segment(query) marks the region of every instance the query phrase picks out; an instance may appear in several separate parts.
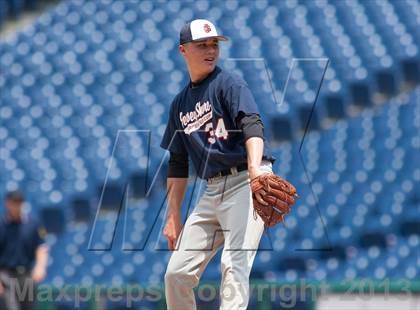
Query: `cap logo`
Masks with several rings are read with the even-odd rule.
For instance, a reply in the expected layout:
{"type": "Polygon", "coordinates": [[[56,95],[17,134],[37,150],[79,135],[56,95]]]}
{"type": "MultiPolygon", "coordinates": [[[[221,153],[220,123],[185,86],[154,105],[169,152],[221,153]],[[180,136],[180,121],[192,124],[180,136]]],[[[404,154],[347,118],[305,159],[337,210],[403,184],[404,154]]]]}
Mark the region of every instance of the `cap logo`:
{"type": "Polygon", "coordinates": [[[204,24],[204,26],[203,27],[205,32],[207,33],[211,32],[211,28],[209,24],[204,24]]]}

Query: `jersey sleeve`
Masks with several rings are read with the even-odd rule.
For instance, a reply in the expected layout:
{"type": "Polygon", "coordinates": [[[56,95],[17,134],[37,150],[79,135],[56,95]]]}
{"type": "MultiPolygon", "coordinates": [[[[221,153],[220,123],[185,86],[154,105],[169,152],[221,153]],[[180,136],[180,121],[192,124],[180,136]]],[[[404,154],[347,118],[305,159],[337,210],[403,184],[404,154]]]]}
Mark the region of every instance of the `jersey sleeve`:
{"type": "Polygon", "coordinates": [[[173,102],[170,109],[168,121],[162,140],[160,146],[164,149],[168,150],[171,152],[179,154],[187,154],[184,143],[181,136],[183,132],[179,130],[176,125],[176,118],[174,106],[176,102],[173,102]]]}
{"type": "Polygon", "coordinates": [[[259,111],[253,95],[252,94],[246,82],[242,80],[236,80],[233,82],[227,84],[230,84],[225,93],[224,99],[232,119],[235,123],[237,117],[241,112],[248,115],[251,114],[259,114],[259,111]]]}

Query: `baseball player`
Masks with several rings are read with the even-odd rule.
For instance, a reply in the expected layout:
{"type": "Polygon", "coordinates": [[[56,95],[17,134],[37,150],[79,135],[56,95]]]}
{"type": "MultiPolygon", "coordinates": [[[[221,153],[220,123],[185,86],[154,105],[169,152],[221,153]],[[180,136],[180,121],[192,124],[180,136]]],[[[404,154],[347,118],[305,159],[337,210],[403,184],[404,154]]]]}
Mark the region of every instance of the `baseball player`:
{"type": "MultiPolygon", "coordinates": [[[[168,200],[167,218],[163,233],[167,239],[169,249],[173,251],[165,275],[165,290],[168,309],[186,310],[196,308],[193,288],[197,286],[203,271],[220,246],[224,246],[221,261],[222,280],[220,293],[221,299],[221,309],[246,309],[249,298],[249,277],[253,262],[264,228],[264,222],[254,214],[250,180],[264,174],[271,173],[273,159],[265,142],[263,126],[256,103],[245,81],[238,76],[223,70],[217,66],[219,55],[219,42],[229,39],[219,34],[214,26],[209,20],[197,19],[186,24],[181,30],[179,50],[186,62],[191,82],[173,99],[167,126],[160,146],[170,151],[167,180],[168,200]],[[183,227],[181,221],[180,210],[187,186],[189,166],[190,159],[199,177],[208,181],[205,191],[183,227]]],[[[267,205],[257,192],[255,199],[262,204],[267,205]]]]}

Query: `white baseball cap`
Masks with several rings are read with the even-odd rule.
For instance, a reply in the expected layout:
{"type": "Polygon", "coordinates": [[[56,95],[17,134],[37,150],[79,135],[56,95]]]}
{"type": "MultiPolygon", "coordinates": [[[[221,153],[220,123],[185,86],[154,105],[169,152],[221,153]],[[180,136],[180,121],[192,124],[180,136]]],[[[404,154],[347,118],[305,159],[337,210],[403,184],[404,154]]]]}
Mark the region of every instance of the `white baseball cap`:
{"type": "Polygon", "coordinates": [[[189,42],[205,40],[209,38],[216,38],[222,41],[226,41],[229,39],[225,36],[219,35],[214,24],[207,20],[203,19],[196,19],[184,25],[180,32],[180,43],[181,45],[189,42]]]}

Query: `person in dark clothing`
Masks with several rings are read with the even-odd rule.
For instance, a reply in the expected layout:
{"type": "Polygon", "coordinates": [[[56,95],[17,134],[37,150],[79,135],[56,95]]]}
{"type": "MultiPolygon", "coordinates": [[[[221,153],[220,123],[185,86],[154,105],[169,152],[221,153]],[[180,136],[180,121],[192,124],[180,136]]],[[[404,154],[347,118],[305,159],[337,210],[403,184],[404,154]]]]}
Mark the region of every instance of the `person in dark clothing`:
{"type": "Polygon", "coordinates": [[[45,278],[48,258],[48,248],[44,241],[45,234],[45,230],[37,220],[27,216],[22,212],[24,200],[23,194],[19,191],[11,191],[6,194],[4,204],[6,212],[0,219],[0,309],[17,310],[22,310],[33,309],[35,298],[35,284],[41,281],[45,278]]]}

